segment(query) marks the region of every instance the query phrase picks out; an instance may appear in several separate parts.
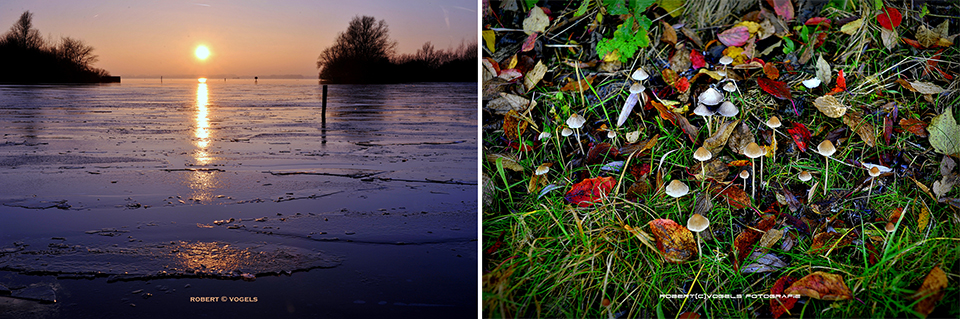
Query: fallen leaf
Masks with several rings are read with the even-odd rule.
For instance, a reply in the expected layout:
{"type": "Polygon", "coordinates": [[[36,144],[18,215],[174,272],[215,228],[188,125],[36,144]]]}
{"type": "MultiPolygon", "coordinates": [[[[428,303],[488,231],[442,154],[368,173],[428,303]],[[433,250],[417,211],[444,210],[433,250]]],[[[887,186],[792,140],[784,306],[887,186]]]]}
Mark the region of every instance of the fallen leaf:
{"type": "Polygon", "coordinates": [[[791,134],[794,141],[798,147],[802,152],[806,152],[809,143],[811,139],[811,133],[802,123],[792,122],[792,127],[786,130],[791,134]]]}
{"type": "Polygon", "coordinates": [[[848,35],[851,35],[856,32],[861,27],[863,23],[863,19],[862,18],[850,22],[842,26],[840,30],[843,34],[844,33],[848,35]]]}
{"type": "Polygon", "coordinates": [[[884,29],[881,29],[881,39],[884,46],[887,50],[891,50],[895,48],[900,38],[896,31],[884,29]]]}
{"type": "MultiPolygon", "coordinates": [[[[916,33],[916,38],[920,45],[924,48],[928,48],[939,45],[942,38],[946,38],[946,31],[949,27],[949,20],[944,20],[936,29],[932,30],[928,28],[924,25],[921,25],[916,33]]],[[[947,40],[946,42],[952,42],[947,40]]]]}
{"type": "Polygon", "coordinates": [[[912,88],[913,88],[918,92],[922,94],[939,94],[945,91],[944,89],[932,83],[926,82],[912,81],[914,82],[910,82],[912,88]]]}
{"type": "Polygon", "coordinates": [[[822,27],[825,29],[830,29],[831,27],[831,20],[828,18],[818,17],[814,17],[809,19],[804,23],[804,25],[809,26],[815,26],[822,27]]]}
{"type": "Polygon", "coordinates": [[[941,270],[939,266],[935,266],[926,277],[920,288],[913,296],[914,299],[921,299],[914,309],[919,313],[922,314],[924,318],[931,313],[944,294],[944,290],[948,285],[948,279],[945,273],[941,270]]]}
{"type": "Polygon", "coordinates": [[[528,52],[534,49],[535,45],[536,45],[536,41],[539,36],[539,33],[533,33],[528,36],[524,41],[522,45],[521,50],[523,52],[528,52]]]}
{"type": "Polygon", "coordinates": [[[635,143],[639,139],[640,135],[641,132],[638,130],[637,130],[626,133],[626,138],[628,143],[635,143]]]}
{"type": "Polygon", "coordinates": [[[956,138],[960,135],[960,128],[953,115],[952,107],[947,107],[943,113],[933,118],[927,128],[929,135],[929,141],[931,145],[938,152],[942,154],[954,156],[960,156],[960,139],[956,138]]]}
{"type": "Polygon", "coordinates": [[[669,24],[665,20],[661,20],[662,28],[661,41],[670,44],[671,46],[676,45],[677,41],[677,34],[675,29],[669,24]]]}
{"type": "Polygon", "coordinates": [[[890,7],[885,7],[883,11],[875,17],[877,21],[884,29],[892,31],[896,27],[900,25],[902,20],[902,17],[900,13],[896,8],[890,7]]]}
{"type": "Polygon", "coordinates": [[[785,21],[789,21],[794,19],[794,8],[792,2],[789,0],[768,0],[768,3],[773,7],[775,12],[779,16],[785,21]]]}
{"type": "Polygon", "coordinates": [[[667,12],[674,17],[679,17],[683,12],[684,0],[659,0],[658,3],[659,7],[663,9],[667,12]]]}
{"type": "Polygon", "coordinates": [[[675,84],[674,86],[677,90],[678,92],[683,93],[687,92],[689,90],[690,86],[690,84],[686,77],[681,77],[675,84]]]}
{"type": "Polygon", "coordinates": [[[735,153],[743,155],[744,150],[748,144],[756,142],[755,138],[751,131],[746,125],[741,123],[740,125],[736,125],[736,128],[729,138],[727,144],[735,153]]]}
{"type": "MultiPolygon", "coordinates": [[[[749,253],[752,249],[752,246],[761,238],[765,231],[770,230],[775,223],[776,219],[773,215],[764,215],[762,220],[758,222],[755,228],[759,230],[751,228],[744,228],[744,231],[738,235],[734,242],[734,263],[735,269],[738,273],[740,268],[740,263],[749,253]]],[[[730,188],[734,188],[737,186],[733,186],[730,188]]]]}
{"type": "Polygon", "coordinates": [[[892,119],[891,114],[887,114],[884,118],[883,135],[885,144],[887,145],[891,145],[890,142],[892,137],[893,131],[893,127],[894,119],[892,119]]]}
{"type": "Polygon", "coordinates": [[[870,147],[874,147],[876,144],[876,136],[874,126],[869,122],[864,120],[859,113],[847,113],[842,116],[842,121],[858,134],[863,141],[870,147]]]}
{"type": "Polygon", "coordinates": [[[697,50],[691,50],[690,53],[690,57],[691,65],[694,70],[703,68],[706,64],[706,62],[704,56],[697,50]]]}
{"type": "Polygon", "coordinates": [[[747,259],[754,262],[741,267],[740,272],[743,273],[751,273],[772,272],[788,266],[789,265],[780,259],[776,255],[769,253],[755,252],[747,259]]]}
{"type": "Polygon", "coordinates": [[[498,159],[502,162],[502,166],[507,169],[515,171],[522,172],[524,169],[513,157],[505,155],[499,154],[487,154],[486,159],[491,162],[495,163],[498,159]]]}
{"type": "MultiPolygon", "coordinates": [[[[670,64],[669,68],[678,74],[686,71],[690,68],[692,64],[690,60],[690,56],[689,49],[681,48],[678,48],[669,60],[670,64]]],[[[683,47],[682,46],[676,46],[678,47],[683,47]]],[[[684,78],[682,77],[677,80],[684,78]]]]}
{"type": "Polygon", "coordinates": [[[584,165],[594,165],[601,164],[614,159],[620,155],[618,149],[619,148],[613,148],[611,144],[603,142],[605,143],[599,143],[590,148],[584,161],[584,165]]]}
{"type": "Polygon", "coordinates": [[[571,81],[569,82],[561,88],[561,91],[572,91],[581,92],[588,89],[592,83],[592,82],[596,77],[596,75],[590,75],[578,81],[571,81]]]}
{"type": "Polygon", "coordinates": [[[759,243],[762,251],[763,253],[783,237],[784,232],[778,229],[770,229],[762,236],[759,243]]]}
{"type": "Polygon", "coordinates": [[[699,162],[692,167],[689,172],[693,174],[696,180],[704,180],[708,179],[721,180],[725,178],[729,173],[728,165],[720,159],[714,159],[706,162],[699,162]]]}
{"type": "Polygon", "coordinates": [[[929,220],[929,216],[930,214],[929,210],[925,205],[921,205],[921,212],[919,216],[918,217],[918,227],[917,229],[918,233],[922,233],[926,228],[928,224],[929,220]]]}
{"type": "Polygon", "coordinates": [[[824,254],[831,250],[845,246],[850,244],[854,239],[850,233],[847,233],[846,235],[835,232],[823,232],[814,237],[813,241],[809,254],[824,254]]]}
{"type": "Polygon", "coordinates": [[[536,101],[530,100],[517,95],[505,93],[500,93],[500,97],[490,101],[485,108],[497,114],[503,115],[507,114],[510,110],[514,110],[519,113],[524,113],[528,108],[532,108],[537,105],[536,101]]]}
{"type": "MultiPolygon", "coordinates": [[[[781,297],[770,300],[771,310],[774,318],[778,318],[792,309],[799,298],[791,297],[781,297]]],[[[795,279],[789,276],[784,276],[777,280],[771,289],[771,295],[782,295],[785,289],[794,283],[795,279]]]]}
{"type": "Polygon", "coordinates": [[[542,33],[546,30],[546,28],[549,24],[549,18],[544,12],[542,8],[538,7],[534,7],[529,11],[529,16],[524,19],[523,24],[523,29],[527,34],[542,33]]]}
{"type": "Polygon", "coordinates": [[[926,129],[927,123],[917,119],[900,119],[899,125],[904,129],[918,136],[923,137],[927,137],[928,135],[926,129]]]}
{"type": "Polygon", "coordinates": [[[539,175],[533,174],[530,178],[528,185],[528,192],[530,194],[539,192],[542,188],[548,184],[547,180],[546,175],[539,175]]]}
{"type": "Polygon", "coordinates": [[[524,78],[524,85],[527,91],[532,90],[539,82],[543,77],[546,71],[547,71],[547,67],[541,62],[543,61],[538,61],[534,68],[527,72],[526,76],[524,78]]]}
{"type": "Polygon", "coordinates": [[[681,115],[675,113],[671,111],[664,105],[656,101],[649,102],[657,109],[662,119],[668,120],[675,125],[680,126],[684,133],[689,137],[692,142],[696,142],[696,137],[700,129],[695,126],[691,125],[687,119],[681,115]]]}
{"type": "Polygon", "coordinates": [[[769,79],[770,78],[760,77],[757,81],[762,90],[777,98],[787,100],[792,100],[792,96],[790,91],[785,82],[777,81],[769,79]]]}
{"type": "MultiPolygon", "coordinates": [[[[695,31],[686,26],[682,26],[684,27],[681,27],[681,32],[691,40],[692,40],[696,47],[699,48],[703,48],[703,42],[701,38],[697,35],[695,31]]],[[[661,7],[663,7],[662,4],[661,7]]]]}
{"type": "Polygon", "coordinates": [[[821,80],[822,86],[827,86],[832,80],[832,71],[830,66],[828,62],[823,58],[822,53],[818,58],[816,65],[817,66],[816,77],[821,80]]]}
{"type": "Polygon", "coordinates": [[[827,116],[831,118],[837,118],[841,117],[846,113],[847,107],[843,105],[834,97],[830,95],[826,95],[817,98],[814,102],[814,104],[817,108],[819,110],[827,116]]]}
{"type": "Polygon", "coordinates": [[[576,184],[565,194],[565,198],[569,203],[577,205],[580,207],[588,207],[594,203],[602,201],[616,185],[616,180],[612,177],[598,177],[586,179],[576,184]]]}
{"type": "Polygon", "coordinates": [[[838,71],[838,76],[836,81],[836,85],[834,89],[827,93],[827,95],[831,95],[842,92],[846,90],[846,86],[843,69],[842,71],[842,69],[838,71]]]}
{"type": "Polygon", "coordinates": [[[730,121],[724,122],[714,134],[714,135],[708,138],[704,141],[703,146],[713,154],[718,154],[723,149],[729,138],[737,126],[740,120],[730,121]]]}
{"type": "Polygon", "coordinates": [[[498,77],[504,80],[508,81],[512,81],[521,77],[522,77],[522,73],[518,69],[514,69],[510,68],[512,69],[502,69],[499,74],[498,77]]]}
{"type": "Polygon", "coordinates": [[[794,282],[791,286],[784,290],[784,294],[798,294],[816,299],[825,300],[843,300],[852,299],[852,293],[843,280],[842,276],[823,272],[817,271],[794,282]]]}
{"type": "Polygon", "coordinates": [[[642,230],[637,228],[632,227],[628,225],[624,225],[624,229],[633,234],[645,245],[651,249],[659,252],[652,242],[650,241],[654,239],[648,234],[642,230]]]}
{"type": "Polygon", "coordinates": [[[492,30],[483,30],[482,32],[482,36],[487,47],[491,52],[495,52],[495,47],[496,35],[494,31],[492,30]]]}
{"type": "Polygon", "coordinates": [[[774,80],[778,79],[780,75],[779,71],[773,63],[767,62],[769,63],[764,64],[763,70],[765,74],[769,79],[774,80]]]}
{"type": "Polygon", "coordinates": [[[697,244],[694,240],[693,234],[686,228],[669,219],[656,219],[648,223],[655,238],[657,247],[666,261],[674,263],[679,263],[684,262],[697,255],[697,244]]]}
{"type": "Polygon", "coordinates": [[[727,46],[742,46],[746,43],[750,36],[749,29],[743,25],[738,27],[734,27],[723,32],[717,35],[718,40],[727,46]]]}
{"type": "Polygon", "coordinates": [[[519,136],[522,136],[528,126],[528,122],[522,120],[519,115],[515,110],[510,109],[503,119],[503,128],[505,137],[511,141],[519,140],[519,136]]]}
{"type": "Polygon", "coordinates": [[[938,197],[936,198],[941,198],[945,195],[950,192],[957,181],[957,177],[954,175],[947,175],[949,176],[944,176],[942,180],[935,181],[932,188],[933,193],[938,197]]]}

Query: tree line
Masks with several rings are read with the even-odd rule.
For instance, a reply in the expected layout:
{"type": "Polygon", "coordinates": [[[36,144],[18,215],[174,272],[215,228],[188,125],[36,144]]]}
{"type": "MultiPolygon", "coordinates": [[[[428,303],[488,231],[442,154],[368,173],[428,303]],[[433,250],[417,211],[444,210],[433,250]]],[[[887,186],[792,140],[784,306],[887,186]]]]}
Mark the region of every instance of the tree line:
{"type": "Polygon", "coordinates": [[[32,21],[33,14],[26,10],[6,34],[0,35],[0,64],[3,70],[0,74],[0,82],[27,83],[84,83],[103,82],[109,74],[107,71],[92,66],[98,59],[97,55],[93,54],[94,47],[85,44],[82,40],[69,37],[62,37],[57,41],[46,41],[41,36],[39,30],[33,28],[32,21]]]}
{"type": "Polygon", "coordinates": [[[412,82],[475,82],[478,74],[478,66],[477,62],[478,50],[477,45],[462,43],[458,48],[445,50],[435,48],[430,42],[425,43],[415,54],[396,54],[397,42],[389,39],[389,28],[386,22],[369,16],[357,16],[351,20],[346,31],[339,33],[333,45],[323,50],[317,61],[320,80],[332,83],[389,83],[412,82]]]}

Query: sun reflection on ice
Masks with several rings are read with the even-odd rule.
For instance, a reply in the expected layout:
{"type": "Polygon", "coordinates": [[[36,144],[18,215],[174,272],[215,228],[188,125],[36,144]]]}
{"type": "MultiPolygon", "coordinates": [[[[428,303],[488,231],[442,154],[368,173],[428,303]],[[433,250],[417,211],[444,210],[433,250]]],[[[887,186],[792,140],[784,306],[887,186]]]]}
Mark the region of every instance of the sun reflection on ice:
{"type": "MultiPolygon", "coordinates": [[[[208,149],[211,145],[211,134],[209,118],[208,97],[208,88],[204,78],[200,78],[197,89],[196,106],[196,128],[194,132],[195,144],[197,148],[194,152],[194,161],[196,166],[205,166],[212,163],[213,159],[208,149]]],[[[192,173],[189,187],[195,192],[191,196],[191,198],[202,202],[211,200],[213,196],[210,191],[217,186],[216,171],[207,171],[199,170],[192,173]]]]}

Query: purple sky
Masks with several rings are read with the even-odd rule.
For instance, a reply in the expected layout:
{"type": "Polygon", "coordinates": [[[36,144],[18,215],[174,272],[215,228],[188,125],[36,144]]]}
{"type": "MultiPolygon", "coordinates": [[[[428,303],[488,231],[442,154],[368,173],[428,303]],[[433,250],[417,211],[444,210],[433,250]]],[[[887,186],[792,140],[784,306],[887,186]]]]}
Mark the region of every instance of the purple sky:
{"type": "Polygon", "coordinates": [[[113,75],[129,76],[142,75],[189,75],[222,74],[251,75],[294,74],[316,76],[315,60],[323,49],[331,45],[339,32],[344,31],[353,16],[365,15],[385,20],[389,26],[391,39],[398,41],[398,53],[413,53],[429,40],[437,48],[455,48],[463,42],[470,44],[477,43],[478,13],[477,0],[441,0],[283,1],[42,1],[2,0],[0,4],[0,31],[6,32],[25,10],[33,13],[33,24],[45,38],[59,39],[62,35],[77,38],[94,47],[99,60],[94,66],[105,69],[113,75]],[[194,51],[198,45],[207,45],[212,55],[205,62],[195,58],[194,51]]]}

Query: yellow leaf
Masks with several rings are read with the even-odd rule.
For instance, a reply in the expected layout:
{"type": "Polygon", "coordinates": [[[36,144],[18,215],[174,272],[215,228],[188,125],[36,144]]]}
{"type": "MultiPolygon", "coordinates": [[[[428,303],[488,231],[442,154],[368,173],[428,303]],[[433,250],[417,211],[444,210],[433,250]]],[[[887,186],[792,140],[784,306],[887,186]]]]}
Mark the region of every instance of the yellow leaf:
{"type": "Polygon", "coordinates": [[[510,59],[507,64],[505,69],[511,69],[515,68],[518,62],[518,59],[516,54],[514,54],[510,59]]]}
{"type": "Polygon", "coordinates": [[[848,23],[841,27],[840,31],[848,35],[852,35],[854,33],[861,27],[863,23],[863,19],[861,18],[848,23]]]}
{"type": "Polygon", "coordinates": [[[530,10],[528,17],[524,19],[523,24],[523,30],[528,34],[539,33],[543,33],[546,29],[549,24],[549,18],[544,12],[542,8],[538,7],[534,7],[534,8],[530,10]]]}
{"type": "Polygon", "coordinates": [[[492,30],[486,30],[482,31],[482,36],[486,45],[491,52],[495,52],[495,44],[496,36],[494,31],[492,30]]]}
{"type": "Polygon", "coordinates": [[[659,0],[659,6],[668,12],[671,16],[675,17],[679,17],[683,12],[684,0],[659,0]]]}
{"type": "Polygon", "coordinates": [[[927,225],[929,221],[929,217],[930,213],[928,209],[925,205],[921,205],[921,212],[918,218],[918,232],[923,232],[927,225]]]}
{"type": "Polygon", "coordinates": [[[608,53],[603,57],[603,61],[605,62],[609,62],[618,61],[620,57],[619,49],[613,51],[608,53]]]}
{"type": "Polygon", "coordinates": [[[714,71],[708,70],[705,68],[701,68],[698,73],[702,73],[706,74],[715,80],[722,80],[724,77],[718,73],[714,71]]]}
{"type": "Polygon", "coordinates": [[[753,34],[757,33],[760,28],[760,24],[750,21],[743,21],[734,26],[734,27],[739,26],[744,26],[748,28],[749,33],[753,34]]]}

